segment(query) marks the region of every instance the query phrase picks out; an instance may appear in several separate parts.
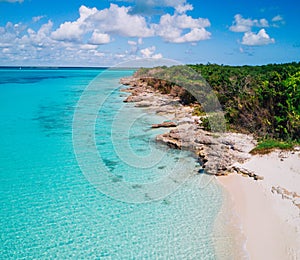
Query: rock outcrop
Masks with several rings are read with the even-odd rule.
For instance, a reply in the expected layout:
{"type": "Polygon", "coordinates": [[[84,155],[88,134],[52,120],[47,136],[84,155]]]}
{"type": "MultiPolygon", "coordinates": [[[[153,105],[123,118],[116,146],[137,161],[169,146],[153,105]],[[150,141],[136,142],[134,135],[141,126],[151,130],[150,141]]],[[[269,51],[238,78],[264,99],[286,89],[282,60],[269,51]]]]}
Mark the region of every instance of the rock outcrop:
{"type": "Polygon", "coordinates": [[[177,125],[175,122],[171,121],[165,121],[165,122],[157,124],[152,124],[152,126],[150,127],[155,128],[163,128],[176,127],[177,125]]]}
{"type": "Polygon", "coordinates": [[[201,121],[202,117],[194,115],[194,109],[193,104],[187,105],[182,102],[179,95],[175,95],[171,90],[169,94],[159,92],[159,83],[152,79],[130,77],[121,79],[120,83],[129,87],[123,91],[131,93],[123,102],[134,102],[135,106],[145,108],[170,118],[170,121],[160,123],[152,125],[152,128],[165,127],[173,127],[169,132],[157,136],[156,140],[173,148],[193,151],[197,155],[202,166],[206,173],[216,175],[226,175],[230,173],[241,173],[258,180],[263,178],[239,166],[239,164],[250,158],[249,152],[255,147],[256,142],[252,136],[243,134],[233,133],[214,133],[205,131],[201,125],[201,121]]]}
{"type": "Polygon", "coordinates": [[[284,188],[279,186],[275,187],[273,186],[271,190],[272,193],[276,193],[282,196],[282,199],[286,199],[291,200],[294,205],[300,209],[300,195],[295,192],[288,191],[288,190],[284,188]]]}

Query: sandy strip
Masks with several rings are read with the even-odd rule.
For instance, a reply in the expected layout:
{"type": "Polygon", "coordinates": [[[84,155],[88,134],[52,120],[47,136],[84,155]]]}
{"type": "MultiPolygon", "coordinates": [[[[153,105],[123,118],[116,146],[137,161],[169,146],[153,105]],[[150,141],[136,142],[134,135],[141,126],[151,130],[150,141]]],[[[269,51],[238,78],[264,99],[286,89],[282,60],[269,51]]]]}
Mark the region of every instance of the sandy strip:
{"type": "Polygon", "coordinates": [[[257,174],[265,178],[261,181],[256,181],[251,178],[242,176],[237,174],[218,178],[222,185],[231,195],[233,206],[240,218],[243,233],[246,238],[246,249],[250,258],[255,260],[276,259],[300,259],[300,210],[295,204],[295,200],[288,198],[284,198],[276,192],[272,193],[272,187],[280,186],[290,192],[295,192],[300,195],[300,153],[298,152],[283,154],[275,151],[271,154],[262,156],[254,156],[242,166],[245,168],[253,171],[257,174]]]}

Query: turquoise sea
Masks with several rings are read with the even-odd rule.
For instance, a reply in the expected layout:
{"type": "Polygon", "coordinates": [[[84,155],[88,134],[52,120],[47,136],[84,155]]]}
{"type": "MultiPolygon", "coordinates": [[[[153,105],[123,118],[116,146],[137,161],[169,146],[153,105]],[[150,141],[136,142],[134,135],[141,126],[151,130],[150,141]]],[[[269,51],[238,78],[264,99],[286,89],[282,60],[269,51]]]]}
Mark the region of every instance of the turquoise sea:
{"type": "MultiPolygon", "coordinates": [[[[150,130],[151,123],[160,123],[162,118],[147,111],[122,102],[127,94],[120,91],[119,78],[131,75],[133,70],[103,69],[26,69],[6,68],[0,70],[0,215],[1,240],[0,259],[216,259],[214,237],[224,238],[227,234],[216,234],[214,230],[215,222],[223,201],[222,191],[217,183],[206,175],[196,174],[200,167],[190,154],[168,149],[154,142],[155,136],[163,130],[150,130]],[[96,95],[105,100],[100,109],[95,124],[95,143],[100,160],[96,163],[94,158],[83,158],[85,166],[80,165],[78,155],[74,151],[73,116],[83,92],[92,81],[98,86],[96,95]],[[115,183],[131,183],[133,195],[144,183],[153,183],[169,175],[168,171],[178,164],[189,177],[184,183],[164,197],[152,201],[146,193],[143,203],[126,202],[127,193],[113,190],[115,183]],[[86,177],[97,163],[111,175],[111,187],[109,180],[98,186],[86,177]],[[143,158],[148,158],[149,166],[143,163],[143,158]],[[152,154],[160,156],[152,161],[152,154]]],[[[91,112],[88,107],[78,109],[83,117],[82,127],[89,122],[84,120],[91,112]]],[[[81,145],[80,155],[89,153],[81,145]]],[[[81,138],[80,132],[75,138],[81,138]]]]}

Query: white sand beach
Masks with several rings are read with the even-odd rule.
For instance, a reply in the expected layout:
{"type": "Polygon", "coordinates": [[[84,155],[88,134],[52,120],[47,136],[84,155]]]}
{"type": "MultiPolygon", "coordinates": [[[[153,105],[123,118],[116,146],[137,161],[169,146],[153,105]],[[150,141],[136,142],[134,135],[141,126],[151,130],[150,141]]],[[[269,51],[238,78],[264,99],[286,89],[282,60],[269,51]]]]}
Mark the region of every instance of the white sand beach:
{"type": "Polygon", "coordinates": [[[157,93],[153,88],[137,78],[127,78],[122,80],[122,84],[131,86],[126,91],[132,93],[124,102],[135,102],[135,106],[150,108],[160,114],[167,115],[177,123],[169,122],[151,126],[157,127],[171,124],[174,128],[165,134],[157,136],[156,140],[172,147],[191,149],[201,160],[206,171],[214,175],[227,175],[217,177],[228,196],[225,195],[224,208],[220,212],[220,217],[216,222],[216,230],[222,229],[225,235],[228,231],[230,237],[234,237],[232,244],[226,242],[226,237],[216,238],[215,243],[219,256],[230,255],[235,255],[236,259],[273,260],[300,259],[300,149],[287,152],[275,151],[267,155],[258,155],[252,156],[248,153],[256,146],[257,142],[252,135],[229,133],[215,136],[201,129],[198,124],[193,115],[193,107],[183,106],[179,108],[170,104],[170,100],[174,101],[174,97],[157,93]],[[245,175],[229,172],[241,172],[245,175]],[[217,160],[224,154],[221,161],[217,160]],[[227,243],[225,248],[221,244],[227,243]]]}
{"type": "Polygon", "coordinates": [[[264,176],[264,180],[256,181],[251,178],[236,174],[218,177],[219,181],[230,194],[234,210],[238,213],[243,234],[246,238],[246,249],[250,259],[260,260],[273,259],[300,259],[300,175],[300,151],[281,152],[276,151],[266,155],[256,155],[241,166],[247,169],[253,171],[260,176],[264,176]]]}

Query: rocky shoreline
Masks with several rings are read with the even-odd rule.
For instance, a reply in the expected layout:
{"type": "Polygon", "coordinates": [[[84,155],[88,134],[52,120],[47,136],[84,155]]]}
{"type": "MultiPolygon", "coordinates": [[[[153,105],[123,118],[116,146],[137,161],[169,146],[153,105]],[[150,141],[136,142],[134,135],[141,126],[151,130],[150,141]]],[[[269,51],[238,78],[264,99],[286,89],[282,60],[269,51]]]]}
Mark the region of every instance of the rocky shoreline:
{"type": "MultiPolygon", "coordinates": [[[[155,140],[177,149],[186,149],[191,151],[197,156],[205,173],[217,176],[230,175],[224,178],[219,176],[218,181],[228,194],[229,209],[240,217],[236,224],[241,227],[241,233],[247,238],[242,250],[246,249],[251,259],[300,259],[299,243],[300,239],[300,195],[299,184],[300,170],[299,166],[300,148],[296,147],[293,151],[284,152],[276,151],[266,155],[253,155],[249,152],[258,144],[252,135],[236,133],[214,133],[205,131],[200,122],[206,117],[196,115],[194,105],[185,105],[176,93],[184,92],[180,90],[163,95],[158,87],[161,82],[155,82],[155,79],[133,77],[123,79],[120,82],[128,87],[121,90],[132,94],[123,101],[134,103],[136,107],[142,107],[152,113],[154,112],[165,117],[166,121],[148,127],[164,127],[168,132],[157,136],[155,140]],[[244,176],[248,178],[239,177],[244,176]]],[[[238,242],[240,238],[240,232],[237,237],[238,242]]]]}
{"type": "Polygon", "coordinates": [[[205,173],[218,176],[233,173],[241,174],[259,180],[264,178],[242,167],[242,163],[251,158],[250,152],[256,145],[256,141],[253,136],[237,133],[214,133],[205,131],[201,125],[201,120],[206,116],[196,116],[194,112],[194,105],[183,105],[178,94],[178,85],[176,93],[164,94],[154,86],[160,84],[154,79],[134,77],[121,78],[120,83],[128,87],[121,90],[132,94],[126,98],[123,102],[134,102],[136,107],[144,108],[170,119],[152,126],[152,128],[165,127],[166,129],[171,128],[169,132],[156,136],[156,140],[173,148],[189,150],[195,153],[205,172],[205,173]]]}

